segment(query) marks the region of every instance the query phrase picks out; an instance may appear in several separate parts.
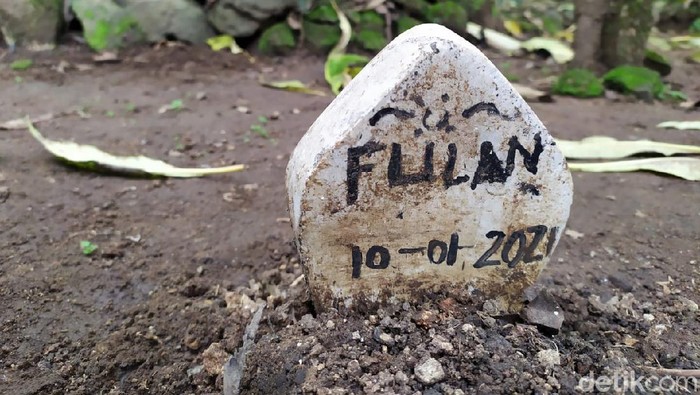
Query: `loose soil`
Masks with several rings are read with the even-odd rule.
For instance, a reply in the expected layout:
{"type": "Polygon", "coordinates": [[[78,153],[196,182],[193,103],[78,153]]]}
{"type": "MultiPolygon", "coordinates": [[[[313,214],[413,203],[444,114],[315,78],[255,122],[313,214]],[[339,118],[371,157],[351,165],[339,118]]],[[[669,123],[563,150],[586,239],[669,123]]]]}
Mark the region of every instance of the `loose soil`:
{"type": "MultiPolygon", "coordinates": [[[[699,369],[700,184],[648,173],[574,175],[575,196],[568,228],[577,232],[564,237],[539,282],[541,297],[561,306],[566,321],[559,332],[537,326],[518,316],[490,316],[487,304],[430,294],[418,303],[354,314],[331,312],[317,314],[310,302],[288,222],[284,170],[295,144],[331,99],[262,88],[257,80],[299,79],[323,88],[323,60],[302,54],[282,60],[260,59],[253,65],[243,57],[184,47],[133,50],[115,64],[94,64],[86,50],[66,45],[52,54],[34,55],[35,66],[26,72],[9,71],[8,62],[23,54],[7,55],[0,65],[0,121],[50,112],[81,111],[36,124],[47,137],[89,143],[116,154],[143,154],[186,167],[247,164],[247,171],[198,179],[133,178],[76,170],[54,160],[25,130],[0,131],[0,301],[0,394],[189,394],[222,393],[222,366],[240,347],[257,302],[268,302],[242,380],[242,393],[303,393],[332,394],[370,393],[423,394],[576,393],[580,378],[629,373],[652,375],[648,368],[699,369]],[[88,240],[99,246],[95,253],[83,255],[79,241],[88,240]],[[159,114],[159,109],[179,98],[184,108],[159,114]],[[271,120],[256,132],[251,129],[261,115],[271,120]]],[[[578,100],[558,97],[555,103],[533,103],[533,108],[555,137],[573,139],[602,134],[624,139],[649,138],[680,143],[700,144],[700,133],[658,130],[654,125],[665,120],[692,120],[699,116],[666,104],[617,99],[578,100]]],[[[552,72],[553,67],[538,59],[511,60],[490,54],[506,74],[518,75],[526,84],[552,72]]],[[[692,97],[700,97],[699,67],[680,64],[670,78],[692,97]]]]}

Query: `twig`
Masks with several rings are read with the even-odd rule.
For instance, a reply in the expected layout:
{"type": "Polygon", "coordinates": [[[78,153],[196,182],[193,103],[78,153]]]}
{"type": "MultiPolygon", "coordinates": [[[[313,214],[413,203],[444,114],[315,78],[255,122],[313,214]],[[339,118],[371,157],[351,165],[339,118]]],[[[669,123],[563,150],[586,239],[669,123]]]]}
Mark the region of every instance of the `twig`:
{"type": "Polygon", "coordinates": [[[685,377],[696,378],[700,379],[700,369],[671,369],[642,366],[639,368],[649,371],[658,375],[668,376],[685,377]]]}

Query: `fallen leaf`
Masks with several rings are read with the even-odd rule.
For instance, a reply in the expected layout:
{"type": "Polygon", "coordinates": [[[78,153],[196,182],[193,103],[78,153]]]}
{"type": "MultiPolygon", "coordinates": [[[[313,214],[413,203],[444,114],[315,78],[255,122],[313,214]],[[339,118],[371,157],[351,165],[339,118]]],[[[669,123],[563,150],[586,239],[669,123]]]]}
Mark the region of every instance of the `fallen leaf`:
{"type": "Polygon", "coordinates": [[[681,130],[700,130],[700,121],[666,121],[668,122],[663,122],[657,125],[657,127],[662,128],[671,128],[681,130]]]}
{"type": "Polygon", "coordinates": [[[692,181],[700,181],[700,159],[680,157],[667,157],[663,158],[656,158],[596,163],[582,163],[568,162],[569,169],[573,171],[592,172],[620,172],[649,171],[667,174],[692,181]]]}
{"type": "Polygon", "coordinates": [[[511,35],[515,37],[519,38],[523,35],[522,28],[519,22],[515,20],[510,19],[508,20],[503,21],[503,26],[506,31],[511,35]]]}
{"type": "Polygon", "coordinates": [[[346,16],[338,6],[335,0],[331,0],[331,5],[335,11],[337,15],[339,22],[339,27],[341,31],[341,35],[339,40],[331,51],[329,55],[344,53],[346,48],[350,41],[352,34],[352,28],[350,22],[346,16]]]}
{"type": "Polygon", "coordinates": [[[641,153],[656,153],[668,156],[678,154],[700,154],[700,146],[673,144],[648,140],[624,141],[620,141],[611,137],[603,136],[593,136],[577,141],[562,140],[560,139],[556,140],[557,145],[567,159],[618,159],[641,153]]]}
{"type": "Polygon", "coordinates": [[[577,240],[584,237],[586,235],[582,233],[574,230],[572,229],[568,229],[566,230],[565,230],[564,234],[570,237],[575,240],[577,240]]]}
{"type": "Polygon", "coordinates": [[[260,81],[261,85],[272,88],[277,89],[308,94],[313,95],[322,96],[326,96],[325,92],[317,90],[307,87],[303,82],[296,80],[290,80],[286,81],[274,81],[272,82],[260,81]]]}
{"type": "Polygon", "coordinates": [[[515,83],[512,83],[512,85],[521,96],[528,101],[548,102],[552,102],[554,101],[551,95],[547,92],[543,91],[530,87],[515,83]]]}
{"type": "Polygon", "coordinates": [[[44,138],[27,118],[26,126],[33,137],[38,141],[50,152],[57,157],[70,163],[90,168],[99,166],[116,171],[132,173],[142,173],[169,177],[186,178],[240,171],[244,169],[245,165],[237,165],[215,168],[178,168],[162,161],[153,159],[143,156],[134,156],[128,157],[112,155],[104,152],[93,146],[63,141],[55,141],[44,138]]]}
{"type": "Polygon", "coordinates": [[[229,49],[234,54],[239,54],[243,52],[243,51],[238,45],[233,37],[229,35],[220,35],[207,39],[207,43],[213,51],[219,51],[225,49],[229,49]]]}
{"type": "Polygon", "coordinates": [[[93,56],[93,61],[97,63],[117,63],[121,61],[118,56],[119,55],[115,52],[111,52],[107,51],[93,56]]]}
{"type": "Polygon", "coordinates": [[[521,47],[531,52],[539,50],[543,50],[549,53],[556,63],[563,64],[570,62],[574,57],[574,52],[569,45],[557,39],[544,37],[535,37],[521,43],[521,47]]]}
{"type": "Polygon", "coordinates": [[[469,34],[475,37],[483,39],[489,47],[491,47],[507,55],[515,55],[522,49],[522,45],[520,41],[512,37],[497,31],[483,27],[475,23],[469,22],[466,29],[469,34]]]}
{"type": "MultiPolygon", "coordinates": [[[[0,130],[18,130],[27,128],[27,118],[17,118],[0,124],[0,130]]],[[[62,114],[47,113],[31,119],[31,123],[37,123],[44,122],[50,120],[59,115],[64,115],[62,114]]]]}
{"type": "Polygon", "coordinates": [[[29,68],[33,65],[33,61],[30,59],[19,59],[14,61],[10,64],[10,68],[13,70],[17,71],[21,71],[25,70],[29,68]]]}

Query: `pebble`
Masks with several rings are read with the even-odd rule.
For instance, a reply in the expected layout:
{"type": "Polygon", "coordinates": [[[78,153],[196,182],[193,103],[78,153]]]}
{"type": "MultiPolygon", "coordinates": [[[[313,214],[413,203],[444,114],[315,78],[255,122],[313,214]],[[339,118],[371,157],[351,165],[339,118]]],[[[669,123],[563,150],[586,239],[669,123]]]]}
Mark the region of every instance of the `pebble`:
{"type": "Polygon", "coordinates": [[[358,359],[357,361],[356,359],[349,362],[347,368],[347,372],[349,377],[350,376],[359,377],[362,373],[362,369],[360,365],[358,359]]]}
{"type": "Polygon", "coordinates": [[[462,325],[461,330],[465,335],[468,334],[472,333],[475,329],[474,325],[467,323],[466,323],[462,325]]]}
{"type": "Polygon", "coordinates": [[[382,344],[390,347],[394,345],[395,341],[392,335],[389,334],[384,332],[378,327],[374,330],[373,336],[376,341],[382,344]]]}
{"type": "Polygon", "coordinates": [[[440,362],[434,358],[430,358],[415,366],[414,372],[418,381],[424,384],[429,385],[439,382],[445,378],[445,372],[440,362]]]}
{"type": "Polygon", "coordinates": [[[556,350],[547,349],[549,350],[543,350],[538,352],[536,356],[539,362],[543,365],[550,368],[561,364],[560,353],[556,350]]]}
{"type": "Polygon", "coordinates": [[[455,350],[453,346],[444,336],[438,335],[433,338],[432,342],[430,343],[438,349],[446,353],[451,353],[455,350]]]}
{"type": "Polygon", "coordinates": [[[409,378],[404,372],[400,371],[394,375],[395,382],[398,384],[403,385],[404,385],[408,383],[409,382],[409,378]]]}
{"type": "Polygon", "coordinates": [[[208,374],[213,376],[218,375],[222,373],[223,366],[226,361],[231,357],[225,350],[221,343],[214,342],[202,353],[203,368],[208,374]]]}

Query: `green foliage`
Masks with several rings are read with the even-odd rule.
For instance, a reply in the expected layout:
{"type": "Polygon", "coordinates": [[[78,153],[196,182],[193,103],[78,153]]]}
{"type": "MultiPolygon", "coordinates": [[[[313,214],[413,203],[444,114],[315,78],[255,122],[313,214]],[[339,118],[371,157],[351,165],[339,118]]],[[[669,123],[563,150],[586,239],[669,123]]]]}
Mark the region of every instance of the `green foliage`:
{"type": "Polygon", "coordinates": [[[700,17],[697,17],[692,23],[689,29],[691,33],[696,34],[700,34],[700,17]]]}
{"type": "Polygon", "coordinates": [[[25,70],[29,68],[33,65],[33,61],[30,59],[19,59],[14,61],[10,64],[10,68],[13,70],[17,71],[21,71],[25,70]]]}
{"type": "Polygon", "coordinates": [[[586,98],[603,96],[604,90],[603,85],[593,72],[586,69],[570,69],[562,74],[557,80],[553,86],[552,89],[555,94],[572,96],[586,98]]]}
{"type": "Polygon", "coordinates": [[[319,50],[327,50],[333,47],[340,39],[341,32],[338,26],[314,23],[305,21],[303,24],[305,39],[311,46],[319,50]]]}
{"type": "Polygon", "coordinates": [[[353,40],[359,44],[365,49],[372,51],[378,51],[387,45],[387,41],[384,35],[380,32],[375,31],[371,30],[360,30],[353,36],[353,40]]]}
{"type": "Polygon", "coordinates": [[[463,28],[468,22],[466,10],[456,3],[452,1],[445,1],[430,5],[426,11],[426,19],[434,23],[438,23],[447,26],[463,28]]]}
{"type": "Polygon", "coordinates": [[[354,25],[354,30],[357,32],[352,35],[352,41],[367,50],[374,51],[380,51],[387,43],[384,32],[385,21],[383,17],[374,11],[366,11],[364,12],[355,12],[349,13],[348,18],[354,25]]]}
{"type": "Polygon", "coordinates": [[[258,43],[258,49],[265,54],[284,54],[292,50],[296,44],[294,35],[290,27],[285,23],[281,22],[270,27],[263,32],[258,43]]]}
{"type": "Polygon", "coordinates": [[[664,56],[657,52],[649,49],[647,49],[645,53],[644,66],[660,73],[661,76],[666,76],[670,74],[672,70],[672,67],[670,63],[664,56]]]}
{"type": "Polygon", "coordinates": [[[370,61],[368,58],[364,56],[355,54],[331,54],[327,59],[325,65],[324,72],[326,80],[331,87],[333,93],[337,95],[340,91],[356,73],[355,66],[363,66],[370,61]]]}
{"type": "Polygon", "coordinates": [[[90,255],[95,252],[98,248],[98,246],[88,241],[82,240],[84,241],[80,241],[80,245],[81,251],[84,255],[90,255]]]}
{"type": "Polygon", "coordinates": [[[333,8],[329,5],[320,5],[312,10],[306,15],[305,19],[315,22],[320,23],[337,24],[339,20],[337,14],[333,8]]]}
{"type": "Polygon", "coordinates": [[[666,88],[661,79],[661,75],[656,71],[643,67],[623,65],[613,69],[603,76],[603,81],[606,87],[619,91],[626,94],[646,94],[656,98],[661,96],[665,92],[666,88]]]}
{"type": "Polygon", "coordinates": [[[416,26],[422,23],[422,22],[416,19],[409,16],[402,16],[397,20],[397,30],[399,34],[404,32],[415,26],[416,26]]]}

